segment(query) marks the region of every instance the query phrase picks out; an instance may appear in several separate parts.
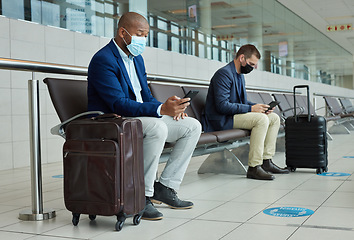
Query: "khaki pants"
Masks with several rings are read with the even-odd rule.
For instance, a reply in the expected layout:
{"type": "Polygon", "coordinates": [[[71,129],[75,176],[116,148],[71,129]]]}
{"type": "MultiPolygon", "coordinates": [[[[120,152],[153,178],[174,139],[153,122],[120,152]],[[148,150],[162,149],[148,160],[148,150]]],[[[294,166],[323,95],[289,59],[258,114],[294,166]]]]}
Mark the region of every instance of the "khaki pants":
{"type": "Polygon", "coordinates": [[[234,128],[246,129],[251,130],[249,159],[248,166],[254,167],[263,163],[263,159],[270,159],[275,155],[276,142],[280,124],[280,119],[278,115],[274,113],[267,114],[252,112],[242,114],[238,114],[234,115],[234,128]]]}

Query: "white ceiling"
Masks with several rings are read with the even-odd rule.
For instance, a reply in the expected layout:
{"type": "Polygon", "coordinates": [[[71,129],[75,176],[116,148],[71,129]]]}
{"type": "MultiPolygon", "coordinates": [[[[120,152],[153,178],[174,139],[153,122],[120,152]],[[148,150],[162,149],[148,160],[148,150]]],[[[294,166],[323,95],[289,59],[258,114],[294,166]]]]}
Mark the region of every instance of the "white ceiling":
{"type": "Polygon", "coordinates": [[[321,32],[330,38],[349,52],[354,55],[354,0],[276,0],[282,4],[316,28],[321,32]],[[352,24],[352,30],[345,31],[329,32],[327,30],[327,25],[338,25],[340,24],[352,24]]]}

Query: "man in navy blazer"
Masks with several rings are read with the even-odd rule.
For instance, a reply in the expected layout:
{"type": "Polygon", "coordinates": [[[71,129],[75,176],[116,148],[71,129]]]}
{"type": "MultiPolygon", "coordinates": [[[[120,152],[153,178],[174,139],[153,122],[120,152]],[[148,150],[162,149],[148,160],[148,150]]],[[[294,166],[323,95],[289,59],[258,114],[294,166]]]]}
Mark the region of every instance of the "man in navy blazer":
{"type": "Polygon", "coordinates": [[[148,86],[144,62],[141,54],[146,46],[146,38],[149,32],[149,25],[144,17],[134,12],[129,12],[120,17],[116,37],[94,55],[89,65],[88,74],[88,110],[98,110],[107,113],[114,113],[126,117],[137,118],[142,122],[144,139],[143,144],[146,206],[142,219],[155,220],[162,219],[163,215],[155,207],[152,202],[166,204],[172,208],[187,209],[192,207],[193,203],[189,201],[183,201],[178,198],[176,192],[179,188],[195,147],[201,134],[201,125],[196,119],[188,117],[184,112],[189,104],[187,99],[181,99],[176,96],[169,97],[164,104],[159,102],[152,96],[148,86]],[[158,181],[155,182],[159,160],[166,141],[167,142],[175,142],[174,148],[158,181]]]}
{"type": "Polygon", "coordinates": [[[203,128],[205,132],[217,131],[236,128],[247,129],[251,130],[249,159],[248,163],[249,167],[247,173],[248,178],[263,180],[273,180],[275,176],[270,173],[288,173],[288,169],[282,169],[275,165],[271,160],[275,153],[276,140],[280,124],[279,116],[270,110],[268,111],[269,106],[265,104],[258,104],[248,101],[245,86],[245,80],[243,75],[251,72],[256,65],[261,56],[255,46],[248,44],[241,47],[236,54],[236,58],[231,62],[216,72],[212,78],[209,86],[205,109],[205,113],[202,120],[203,128]]]}

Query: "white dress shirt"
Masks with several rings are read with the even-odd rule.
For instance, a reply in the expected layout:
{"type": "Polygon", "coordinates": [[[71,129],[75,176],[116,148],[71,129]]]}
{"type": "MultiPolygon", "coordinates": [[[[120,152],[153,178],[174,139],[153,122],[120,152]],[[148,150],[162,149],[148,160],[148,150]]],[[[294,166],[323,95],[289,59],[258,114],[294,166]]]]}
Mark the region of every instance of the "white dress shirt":
{"type": "Polygon", "coordinates": [[[136,101],[141,103],[143,102],[141,94],[141,90],[142,90],[139,79],[137,75],[132,55],[127,56],[123,51],[117,44],[113,38],[113,41],[115,44],[119,52],[120,56],[121,56],[126,69],[129,77],[136,97],[136,101]]]}

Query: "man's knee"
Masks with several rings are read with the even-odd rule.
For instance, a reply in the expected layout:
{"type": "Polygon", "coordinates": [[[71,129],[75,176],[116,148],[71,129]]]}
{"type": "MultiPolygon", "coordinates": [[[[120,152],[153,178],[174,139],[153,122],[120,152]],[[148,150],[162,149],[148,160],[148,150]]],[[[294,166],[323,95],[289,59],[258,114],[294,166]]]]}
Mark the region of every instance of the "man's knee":
{"type": "Polygon", "coordinates": [[[166,124],[160,119],[156,118],[156,120],[152,121],[150,121],[147,125],[144,130],[144,138],[147,137],[151,137],[165,141],[168,135],[168,128],[166,124]]]}
{"type": "Polygon", "coordinates": [[[259,114],[255,115],[256,117],[256,125],[261,126],[267,126],[268,128],[269,124],[269,119],[267,115],[265,114],[259,114]]]}
{"type": "Polygon", "coordinates": [[[188,118],[189,122],[188,121],[188,126],[190,130],[191,133],[200,134],[201,134],[202,128],[201,124],[197,119],[193,118],[188,118]]]}
{"type": "Polygon", "coordinates": [[[276,125],[280,125],[280,116],[279,118],[278,114],[274,113],[271,113],[268,115],[270,123],[276,125]]]}

